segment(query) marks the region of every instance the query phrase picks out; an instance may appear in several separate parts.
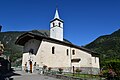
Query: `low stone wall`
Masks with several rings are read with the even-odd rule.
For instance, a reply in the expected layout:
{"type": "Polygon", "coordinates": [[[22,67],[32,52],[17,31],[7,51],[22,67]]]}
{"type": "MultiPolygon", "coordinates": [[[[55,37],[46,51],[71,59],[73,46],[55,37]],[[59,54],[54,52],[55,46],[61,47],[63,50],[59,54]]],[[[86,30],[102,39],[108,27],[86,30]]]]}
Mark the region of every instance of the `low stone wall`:
{"type": "Polygon", "coordinates": [[[65,76],[61,74],[53,74],[55,75],[49,74],[44,74],[47,76],[53,77],[58,79],[65,80],[84,80],[82,79],[73,77],[65,76]]]}
{"type": "MultiPolygon", "coordinates": [[[[98,75],[100,73],[100,69],[99,68],[89,67],[75,67],[74,70],[78,69],[82,71],[79,73],[84,74],[89,74],[98,75]]],[[[61,67],[62,70],[63,68],[63,72],[68,72],[69,73],[73,72],[73,71],[71,67],[61,67]]],[[[50,70],[55,71],[59,71],[59,67],[52,67],[52,69],[50,70]]],[[[42,67],[39,69],[42,70],[42,67]]],[[[48,70],[48,69],[47,68],[47,70],[48,70]]]]}
{"type": "Polygon", "coordinates": [[[89,74],[98,75],[100,73],[100,69],[99,68],[87,67],[81,67],[80,70],[82,71],[81,74],[89,74]]]}

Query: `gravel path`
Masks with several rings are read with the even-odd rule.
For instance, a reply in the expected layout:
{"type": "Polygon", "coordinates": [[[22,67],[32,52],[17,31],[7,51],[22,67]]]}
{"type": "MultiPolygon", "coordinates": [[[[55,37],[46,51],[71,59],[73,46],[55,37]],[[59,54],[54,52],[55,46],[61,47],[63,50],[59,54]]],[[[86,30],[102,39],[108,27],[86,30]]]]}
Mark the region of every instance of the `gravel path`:
{"type": "Polygon", "coordinates": [[[21,71],[16,71],[15,73],[19,74],[21,75],[17,75],[10,77],[14,79],[12,80],[61,80],[59,79],[54,78],[46,76],[45,76],[38,74],[34,73],[30,74],[32,73],[25,73],[21,71]]]}

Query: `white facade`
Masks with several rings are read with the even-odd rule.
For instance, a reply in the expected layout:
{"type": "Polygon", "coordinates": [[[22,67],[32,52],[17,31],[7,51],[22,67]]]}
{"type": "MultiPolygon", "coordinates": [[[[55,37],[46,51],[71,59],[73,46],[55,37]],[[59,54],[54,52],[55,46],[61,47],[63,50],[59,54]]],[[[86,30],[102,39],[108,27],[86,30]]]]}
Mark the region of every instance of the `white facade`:
{"type": "MultiPolygon", "coordinates": [[[[32,68],[34,67],[35,61],[38,66],[42,68],[43,66],[47,66],[48,68],[50,67],[54,69],[63,68],[64,71],[67,72],[72,72],[72,67],[74,66],[75,68],[79,68],[83,69],[88,68],[94,68],[99,69],[99,58],[97,57],[92,57],[92,55],[80,49],[74,47],[70,47],[70,46],[57,43],[52,42],[48,40],[45,40],[45,39],[40,43],[42,44],[38,45],[34,42],[36,45],[36,47],[40,47],[37,50],[37,51],[36,55],[33,54],[31,58],[33,66],[32,68]],[[80,61],[76,62],[71,62],[72,59],[80,59],[80,61]],[[52,49],[54,46],[54,53],[52,53],[52,49]],[[74,55],[73,53],[73,49],[75,53],[74,55]],[[68,53],[67,51],[68,49],[68,53]]],[[[24,53],[23,56],[22,65],[24,69],[26,62],[29,64],[30,55],[31,56],[29,53],[24,53]]],[[[25,46],[24,48],[28,48],[29,45],[30,48],[29,44],[27,47],[25,46]]],[[[28,64],[28,69],[29,67],[29,66],[28,64]]],[[[33,40],[36,41],[38,40],[33,40]]],[[[29,41],[31,41],[30,39],[29,41]]],[[[96,73],[98,73],[97,71],[96,73]]]]}
{"type": "Polygon", "coordinates": [[[32,61],[32,73],[34,69],[35,60],[33,60],[37,57],[36,56],[31,54],[28,52],[29,53],[24,53],[22,59],[22,70],[26,70],[26,68],[29,72],[30,70],[30,61],[32,61]]]}

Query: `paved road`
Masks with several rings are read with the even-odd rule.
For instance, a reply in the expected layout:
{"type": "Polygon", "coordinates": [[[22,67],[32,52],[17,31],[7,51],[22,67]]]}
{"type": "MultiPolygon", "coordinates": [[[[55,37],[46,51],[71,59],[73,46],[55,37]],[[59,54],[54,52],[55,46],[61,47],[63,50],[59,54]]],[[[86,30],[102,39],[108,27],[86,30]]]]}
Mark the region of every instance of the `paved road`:
{"type": "Polygon", "coordinates": [[[50,77],[41,75],[36,73],[31,73],[33,74],[29,73],[25,73],[20,71],[18,71],[14,73],[22,74],[20,75],[12,76],[13,80],[59,80],[61,79],[57,79],[50,77]]]}

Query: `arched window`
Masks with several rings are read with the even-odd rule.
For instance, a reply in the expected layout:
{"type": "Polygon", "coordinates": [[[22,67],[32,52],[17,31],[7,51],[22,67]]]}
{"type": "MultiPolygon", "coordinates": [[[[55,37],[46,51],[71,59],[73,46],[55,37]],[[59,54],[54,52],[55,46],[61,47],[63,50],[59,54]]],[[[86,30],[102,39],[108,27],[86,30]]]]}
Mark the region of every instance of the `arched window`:
{"type": "Polygon", "coordinates": [[[55,47],[52,47],[52,54],[55,54],[55,47]]]}
{"type": "Polygon", "coordinates": [[[75,55],[75,50],[72,50],[72,54],[75,55]]]}
{"type": "Polygon", "coordinates": [[[59,27],[61,27],[61,23],[59,21],[59,27]]]}
{"type": "Polygon", "coordinates": [[[53,27],[55,27],[55,23],[53,23],[53,27]]]}

